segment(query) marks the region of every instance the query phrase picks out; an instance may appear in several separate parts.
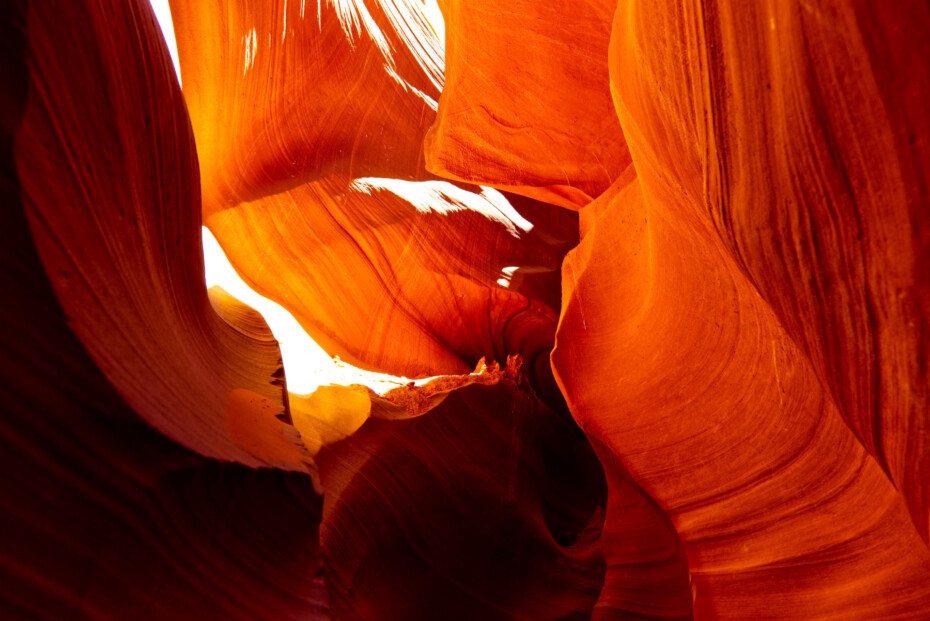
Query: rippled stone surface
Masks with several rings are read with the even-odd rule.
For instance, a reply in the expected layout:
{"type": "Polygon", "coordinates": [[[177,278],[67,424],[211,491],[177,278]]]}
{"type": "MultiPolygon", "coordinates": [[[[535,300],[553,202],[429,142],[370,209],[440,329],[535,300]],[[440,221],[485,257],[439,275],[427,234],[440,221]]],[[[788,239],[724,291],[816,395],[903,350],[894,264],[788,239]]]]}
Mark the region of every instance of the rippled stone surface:
{"type": "Polygon", "coordinates": [[[921,619],[930,608],[928,400],[930,389],[930,212],[927,208],[929,11],[919,2],[670,3],[644,0],[558,4],[365,0],[173,3],[184,88],[178,88],[150,6],[141,1],[16,2],[3,7],[2,240],[0,480],[0,608],[5,618],[456,619],[921,619]],[[279,345],[262,315],[202,277],[201,223],[209,227],[246,284],[286,308],[330,357],[343,378],[385,374],[376,388],[347,380],[300,395],[289,393],[279,345]]]}

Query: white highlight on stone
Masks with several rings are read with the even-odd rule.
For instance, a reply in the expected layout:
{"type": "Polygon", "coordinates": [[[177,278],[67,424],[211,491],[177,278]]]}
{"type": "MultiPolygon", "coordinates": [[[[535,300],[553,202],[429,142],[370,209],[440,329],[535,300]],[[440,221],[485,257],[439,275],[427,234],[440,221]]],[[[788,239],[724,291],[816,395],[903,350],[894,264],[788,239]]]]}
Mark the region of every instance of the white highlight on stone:
{"type": "Polygon", "coordinates": [[[502,268],[501,273],[501,277],[496,281],[498,285],[504,287],[508,287],[512,278],[514,273],[519,269],[519,266],[510,266],[502,268]]]}
{"type": "Polygon", "coordinates": [[[386,178],[359,178],[352,182],[350,189],[370,194],[378,190],[389,191],[404,199],[416,208],[418,212],[426,214],[432,213],[447,214],[465,211],[474,211],[504,226],[509,234],[517,238],[533,229],[533,225],[519,214],[504,196],[498,190],[488,187],[481,187],[481,194],[475,194],[445,181],[426,181],[420,182],[386,178]]]}
{"type": "Polygon", "coordinates": [[[177,45],[168,0],[149,0],[160,27],[168,49],[175,71],[180,86],[181,83],[181,77],[177,45]]]}
{"type": "Polygon", "coordinates": [[[283,14],[282,37],[282,44],[285,40],[287,29],[287,0],[284,0],[283,14]]]}
{"type": "Polygon", "coordinates": [[[257,51],[257,37],[255,28],[253,27],[247,34],[243,35],[242,40],[245,46],[243,75],[246,75],[247,71],[254,66],[255,58],[257,51]]]}
{"type": "Polygon", "coordinates": [[[213,234],[206,227],[202,228],[206,288],[218,286],[232,296],[261,314],[279,343],[284,367],[288,391],[295,394],[306,395],[325,385],[343,385],[361,384],[368,387],[378,394],[383,394],[392,389],[408,384],[425,385],[435,377],[414,380],[360,369],[330,356],[304,330],[291,313],[280,305],[262,296],[249,287],[235,271],[213,234]]]}

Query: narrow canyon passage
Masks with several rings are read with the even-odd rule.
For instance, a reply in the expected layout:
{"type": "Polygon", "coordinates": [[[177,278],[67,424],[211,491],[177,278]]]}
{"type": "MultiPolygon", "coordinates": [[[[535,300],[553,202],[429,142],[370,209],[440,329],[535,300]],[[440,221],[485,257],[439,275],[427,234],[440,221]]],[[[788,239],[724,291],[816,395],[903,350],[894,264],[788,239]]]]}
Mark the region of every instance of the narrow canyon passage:
{"type": "Polygon", "coordinates": [[[14,619],[568,620],[573,619],[925,619],[930,608],[930,195],[929,40],[927,3],[806,0],[762,3],[644,0],[491,1],[487,0],[223,0],[215,3],[88,0],[13,2],[2,7],[2,227],[0,482],[0,617],[14,619]]]}

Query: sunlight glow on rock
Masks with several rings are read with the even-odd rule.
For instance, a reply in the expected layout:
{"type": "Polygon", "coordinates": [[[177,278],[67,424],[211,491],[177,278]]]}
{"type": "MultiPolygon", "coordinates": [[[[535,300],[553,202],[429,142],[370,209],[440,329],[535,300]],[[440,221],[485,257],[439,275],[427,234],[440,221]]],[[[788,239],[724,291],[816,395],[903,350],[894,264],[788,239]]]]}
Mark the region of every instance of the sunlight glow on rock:
{"type": "Polygon", "coordinates": [[[208,228],[202,226],[206,288],[218,286],[235,298],[259,312],[268,324],[275,337],[279,342],[287,379],[288,391],[294,394],[309,394],[326,385],[364,385],[381,395],[392,389],[408,384],[423,385],[436,378],[422,378],[417,380],[368,371],[352,366],[330,356],[308,335],[291,313],[278,304],[262,296],[249,287],[236,272],[229,262],[224,252],[208,228]]]}

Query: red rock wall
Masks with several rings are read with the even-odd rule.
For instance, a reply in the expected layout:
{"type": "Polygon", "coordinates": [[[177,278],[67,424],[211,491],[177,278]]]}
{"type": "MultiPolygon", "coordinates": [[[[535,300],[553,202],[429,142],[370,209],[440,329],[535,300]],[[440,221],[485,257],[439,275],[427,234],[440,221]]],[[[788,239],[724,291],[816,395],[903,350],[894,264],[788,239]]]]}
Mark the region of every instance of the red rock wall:
{"type": "Polygon", "coordinates": [[[928,396],[930,385],[930,246],[927,6],[921,2],[656,2],[501,3],[444,1],[445,42],[423,3],[413,1],[172,3],[185,88],[179,89],[146,2],[8,3],[2,16],[2,256],[0,470],[0,611],[4,618],[301,619],[923,619],[930,608],[928,396]],[[452,375],[380,396],[360,386],[336,386],[306,397],[288,396],[279,349],[262,317],[222,292],[204,290],[200,222],[210,227],[245,281],[286,308],[329,353],[369,370],[409,376],[452,375]]]}

